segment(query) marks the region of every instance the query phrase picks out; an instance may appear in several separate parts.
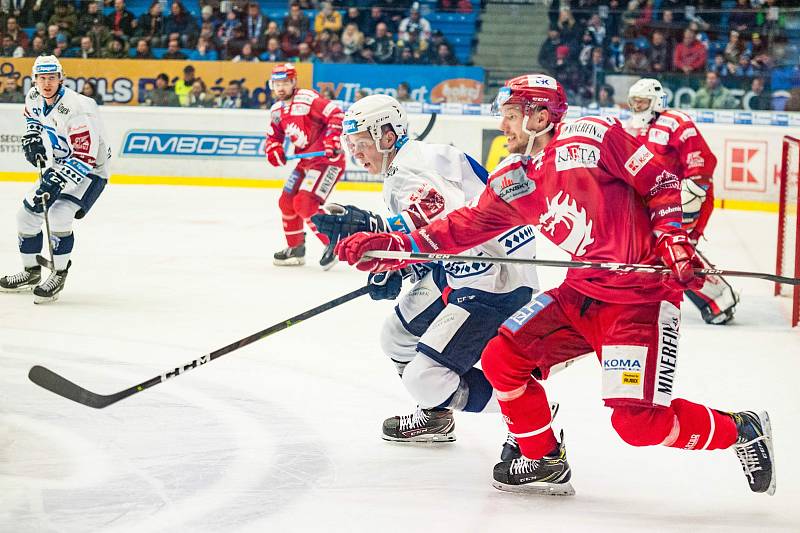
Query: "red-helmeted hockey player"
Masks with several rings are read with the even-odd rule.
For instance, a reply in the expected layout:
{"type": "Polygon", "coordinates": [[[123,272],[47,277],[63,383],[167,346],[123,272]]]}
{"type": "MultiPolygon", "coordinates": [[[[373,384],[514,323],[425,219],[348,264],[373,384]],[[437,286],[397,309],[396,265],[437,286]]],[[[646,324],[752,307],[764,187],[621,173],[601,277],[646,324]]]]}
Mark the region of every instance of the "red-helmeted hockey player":
{"type": "Polygon", "coordinates": [[[523,457],[497,464],[493,472],[496,489],[561,494],[573,494],[564,444],[553,433],[546,394],[540,380],[577,358],[595,351],[601,364],[603,401],[612,409],[611,423],[621,439],[634,446],[662,445],[689,450],[734,448],[753,491],[775,493],[771,429],[767,412],[727,413],[672,396],[677,364],[682,290],[702,284],[693,271],[700,266],[692,244],[681,223],[680,183],[676,174],[664,168],[659,158],[629,135],[616,119],[591,117],[564,124],[561,120],[568,106],[563,89],[552,77],[535,74],[509,79],[495,102],[502,115],[501,128],[507,138],[510,152],[525,152],[507,157],[493,173],[476,206],[460,208],[412,233],[358,233],[340,242],[337,249],[340,258],[362,269],[377,271],[404,267],[406,261],[363,257],[365,252],[376,250],[454,253],[465,250],[514,226],[528,223],[537,225],[541,233],[577,260],[667,265],[672,276],[604,270],[570,269],[562,285],[539,295],[509,318],[482,352],[482,368],[496,392],[509,431],[516,436],[523,457]]]}
{"type": "Polygon", "coordinates": [[[274,264],[284,266],[302,265],[305,261],[305,235],[303,228],[304,222],[326,247],[319,264],[326,270],[336,264],[336,257],[327,237],[317,231],[309,218],[318,212],[343,174],[345,167],[345,159],[341,151],[340,138],[342,131],[343,112],[337,105],[309,89],[298,89],[296,69],[292,64],[279,64],[273,68],[270,80],[270,87],[277,101],[270,110],[270,122],[267,129],[266,158],[271,166],[283,166],[287,161],[283,146],[286,138],[294,147],[296,155],[315,152],[325,152],[324,156],[301,159],[287,181],[279,200],[285,234],[288,247],[274,254],[274,264]]]}
{"type": "MultiPolygon", "coordinates": [[[[628,100],[632,114],[629,123],[629,131],[653,153],[661,156],[667,168],[675,172],[681,181],[681,189],[683,216],[682,225],[695,245],[703,234],[714,206],[713,185],[713,174],[717,161],[700,132],[690,117],[679,111],[665,109],[666,94],[658,80],[645,78],[638,81],[629,89],[628,100]]],[[[686,295],[700,309],[703,319],[710,324],[725,324],[733,318],[738,297],[726,280],[719,276],[705,276],[704,285],[698,290],[687,290],[686,295]]],[[[698,256],[704,263],[708,263],[703,256],[698,256]]]]}

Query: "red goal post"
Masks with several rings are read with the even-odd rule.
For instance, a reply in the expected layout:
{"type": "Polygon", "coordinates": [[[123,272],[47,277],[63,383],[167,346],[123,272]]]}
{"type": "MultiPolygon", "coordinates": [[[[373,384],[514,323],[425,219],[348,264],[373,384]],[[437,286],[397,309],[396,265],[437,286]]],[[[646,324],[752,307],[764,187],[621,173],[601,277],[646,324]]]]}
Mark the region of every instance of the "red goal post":
{"type": "MultiPolygon", "coordinates": [[[[800,210],[800,139],[789,136],[783,136],[780,173],[780,190],[777,247],[776,274],[793,277],[800,277],[800,218],[798,214],[800,210]]],[[[800,321],[800,286],[791,286],[785,287],[781,284],[775,283],[775,295],[787,294],[791,295],[792,315],[791,321],[794,328],[800,321]]]]}

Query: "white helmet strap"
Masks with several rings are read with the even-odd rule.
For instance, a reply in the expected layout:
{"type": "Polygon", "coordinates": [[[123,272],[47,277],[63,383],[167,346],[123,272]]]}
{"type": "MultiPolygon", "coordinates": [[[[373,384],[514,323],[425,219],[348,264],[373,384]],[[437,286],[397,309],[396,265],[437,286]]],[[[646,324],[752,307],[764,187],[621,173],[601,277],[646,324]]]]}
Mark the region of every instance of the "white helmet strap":
{"type": "Polygon", "coordinates": [[[532,112],[525,115],[522,126],[523,131],[529,136],[529,138],[524,155],[524,156],[529,157],[531,154],[535,140],[536,138],[546,134],[552,130],[554,126],[554,123],[550,122],[545,128],[538,132],[533,131],[528,129],[527,126],[528,121],[533,114],[532,112]]]}

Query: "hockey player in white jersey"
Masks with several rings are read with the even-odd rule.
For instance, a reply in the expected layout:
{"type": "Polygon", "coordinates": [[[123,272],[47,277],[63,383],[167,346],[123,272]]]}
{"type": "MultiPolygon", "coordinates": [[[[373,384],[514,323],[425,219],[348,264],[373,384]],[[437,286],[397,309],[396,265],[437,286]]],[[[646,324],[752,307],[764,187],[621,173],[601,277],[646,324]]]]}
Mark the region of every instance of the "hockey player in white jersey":
{"type": "MultiPolygon", "coordinates": [[[[493,263],[429,263],[401,272],[371,274],[369,280],[372,299],[394,299],[399,295],[403,278],[414,282],[413,288],[401,297],[395,311],[386,320],[381,333],[382,350],[395,364],[405,386],[419,406],[413,414],[388,418],[383,424],[383,439],[406,442],[446,442],[455,440],[453,410],[473,412],[499,411],[492,389],[481,370],[475,366],[485,345],[505,319],[529,302],[538,285],[535,268],[493,263]]],[[[383,196],[390,215],[387,219],[353,206],[327,205],[328,214],[312,217],[319,230],[327,234],[334,241],[359,231],[413,231],[477,198],[485,188],[486,170],[464,153],[449,145],[426,144],[408,138],[408,121],[402,106],[391,96],[373,95],[358,101],[346,112],[343,124],[345,142],[352,155],[371,174],[384,176],[383,196]]],[[[468,252],[473,255],[535,257],[534,233],[530,226],[520,226],[468,252]]],[[[519,453],[513,440],[502,452],[507,455],[519,453]]]]}
{"type": "Polygon", "coordinates": [[[107,184],[110,149],[106,143],[96,103],[91,99],[63,86],[64,72],[56,56],[40,56],[35,59],[32,75],[34,84],[26,96],[24,113],[26,122],[26,132],[22,140],[24,155],[31,164],[42,169],[41,177],[23,200],[23,205],[17,215],[19,246],[24,270],[18,273],[0,278],[0,290],[7,291],[33,290],[35,304],[56,300],[63,288],[71,264],[70,257],[74,245],[73,220],[84,218],[107,184]],[[43,250],[43,227],[45,206],[48,210],[53,250],[53,270],[45,281],[41,282],[41,267],[37,263],[36,256],[43,250]]]}

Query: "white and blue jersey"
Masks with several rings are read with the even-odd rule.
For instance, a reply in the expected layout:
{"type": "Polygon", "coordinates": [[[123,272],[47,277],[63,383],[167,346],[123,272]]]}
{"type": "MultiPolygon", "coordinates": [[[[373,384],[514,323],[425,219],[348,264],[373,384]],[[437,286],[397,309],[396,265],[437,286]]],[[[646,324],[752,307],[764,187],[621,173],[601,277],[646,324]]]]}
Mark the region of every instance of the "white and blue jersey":
{"type": "MultiPolygon", "coordinates": [[[[383,190],[385,203],[391,214],[388,220],[390,229],[409,232],[424,226],[450,212],[478,199],[486,187],[487,171],[473,159],[452,146],[408,140],[403,143],[386,172],[383,190]]],[[[452,289],[470,288],[492,293],[507,293],[523,286],[538,289],[536,270],[530,266],[490,263],[461,262],[457,263],[443,263],[434,268],[444,269],[447,285],[452,289]]],[[[493,239],[464,253],[478,256],[535,258],[535,238],[532,226],[521,226],[505,232],[493,239]]]]}
{"type": "MultiPolygon", "coordinates": [[[[87,194],[92,195],[91,189],[102,188],[109,176],[110,147],[107,142],[96,102],[66,87],[61,88],[52,107],[48,105],[34,86],[26,96],[24,113],[26,122],[26,134],[39,134],[48,150],[48,166],[52,168],[67,182],[59,199],[73,202],[88,210],[89,205],[84,205],[87,194]]],[[[32,198],[26,200],[32,207],[32,198]]]]}

